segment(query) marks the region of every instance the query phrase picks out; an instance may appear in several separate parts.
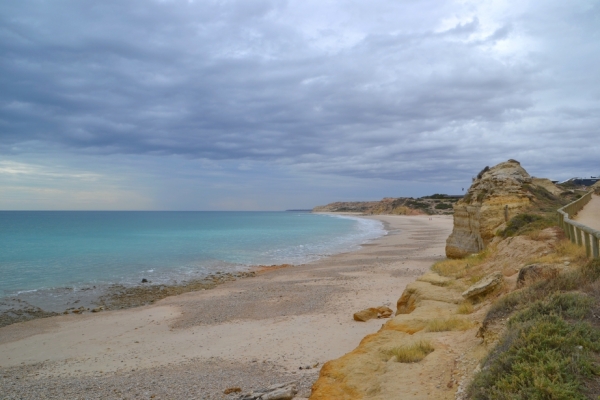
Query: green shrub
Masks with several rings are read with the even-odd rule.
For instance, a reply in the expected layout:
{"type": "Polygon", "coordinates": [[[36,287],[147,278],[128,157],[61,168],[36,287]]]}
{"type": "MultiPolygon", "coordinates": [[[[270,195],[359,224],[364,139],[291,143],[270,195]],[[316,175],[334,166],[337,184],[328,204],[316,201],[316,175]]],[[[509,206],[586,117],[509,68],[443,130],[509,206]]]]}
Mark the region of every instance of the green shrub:
{"type": "Polygon", "coordinates": [[[469,398],[479,400],[510,399],[586,399],[585,390],[586,380],[591,379],[600,372],[598,365],[594,360],[600,350],[600,333],[587,322],[576,322],[570,324],[558,315],[542,315],[533,320],[513,325],[512,329],[503,337],[496,350],[489,355],[485,362],[483,371],[476,375],[469,389],[469,398]]]}
{"type": "Polygon", "coordinates": [[[518,235],[521,235],[531,231],[544,229],[548,227],[556,225],[554,220],[549,217],[544,217],[539,215],[526,213],[517,215],[507,222],[506,228],[498,233],[501,237],[505,238],[518,235]]]}
{"type": "Polygon", "coordinates": [[[410,199],[412,200],[407,200],[406,203],[409,206],[415,208],[425,209],[429,208],[429,204],[421,201],[410,199]]]}
{"type": "Polygon", "coordinates": [[[508,329],[498,345],[484,360],[484,368],[474,379],[469,389],[470,398],[475,399],[585,399],[586,381],[600,374],[600,366],[597,362],[600,351],[600,330],[583,320],[590,312],[596,301],[590,296],[579,293],[565,293],[552,295],[547,301],[538,301],[515,315],[509,322],[508,329]]]}
{"type": "Polygon", "coordinates": [[[503,318],[528,305],[549,297],[556,293],[578,290],[586,291],[596,282],[600,279],[600,258],[589,262],[580,269],[563,273],[552,279],[544,280],[539,281],[528,287],[511,293],[501,298],[491,306],[484,320],[484,324],[492,320],[503,318]]]}
{"type": "Polygon", "coordinates": [[[506,332],[498,344],[483,362],[483,369],[475,377],[468,390],[469,399],[578,399],[595,398],[600,394],[597,382],[600,375],[600,329],[594,314],[600,306],[600,260],[593,260],[578,270],[562,274],[555,278],[539,282],[529,287],[509,294],[492,306],[484,321],[484,326],[492,320],[506,317],[516,312],[509,320],[506,332]]]}

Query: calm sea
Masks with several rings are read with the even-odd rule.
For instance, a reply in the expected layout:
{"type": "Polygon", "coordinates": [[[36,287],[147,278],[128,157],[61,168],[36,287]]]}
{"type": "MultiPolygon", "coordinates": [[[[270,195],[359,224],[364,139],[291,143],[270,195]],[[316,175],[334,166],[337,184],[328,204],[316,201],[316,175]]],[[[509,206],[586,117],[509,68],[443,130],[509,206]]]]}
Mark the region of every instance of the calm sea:
{"type": "Polygon", "coordinates": [[[372,220],[297,212],[86,212],[0,211],[0,298],[20,296],[30,292],[44,292],[53,293],[62,288],[76,289],[80,287],[118,283],[135,286],[143,277],[155,283],[170,283],[204,276],[214,272],[243,270],[253,265],[309,262],[325,256],[354,249],[362,243],[385,234],[382,223],[372,220]]]}

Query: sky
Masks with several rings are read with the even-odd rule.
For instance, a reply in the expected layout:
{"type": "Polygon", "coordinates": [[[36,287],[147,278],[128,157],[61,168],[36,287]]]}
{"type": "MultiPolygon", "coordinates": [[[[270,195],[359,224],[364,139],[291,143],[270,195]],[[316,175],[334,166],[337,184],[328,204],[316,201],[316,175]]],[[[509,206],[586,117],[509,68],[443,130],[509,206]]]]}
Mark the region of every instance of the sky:
{"type": "Polygon", "coordinates": [[[415,197],[436,193],[461,194],[481,168],[516,158],[531,175],[556,180],[600,174],[600,1],[528,0],[368,0],[21,0],[0,2],[0,210],[277,210],[307,208],[335,201],[377,200],[386,197],[415,197]]]}

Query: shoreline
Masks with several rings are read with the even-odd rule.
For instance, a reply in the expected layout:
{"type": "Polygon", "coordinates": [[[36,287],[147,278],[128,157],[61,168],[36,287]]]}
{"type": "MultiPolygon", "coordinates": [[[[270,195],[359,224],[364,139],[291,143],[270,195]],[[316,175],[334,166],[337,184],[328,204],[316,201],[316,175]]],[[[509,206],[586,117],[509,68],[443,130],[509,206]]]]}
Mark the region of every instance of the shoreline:
{"type": "MultiPolygon", "coordinates": [[[[182,277],[178,275],[168,281],[153,282],[144,280],[135,284],[129,284],[117,282],[98,284],[93,282],[81,283],[76,287],[70,286],[24,290],[11,294],[7,294],[0,298],[0,328],[17,323],[72,313],[77,314],[138,307],[150,304],[168,297],[195,291],[213,289],[222,283],[243,278],[253,277],[264,272],[285,267],[304,264],[288,264],[256,265],[236,265],[233,270],[226,268],[204,275],[193,277],[182,277]]],[[[364,243],[357,243],[337,253],[314,256],[307,255],[308,259],[318,257],[313,261],[307,261],[306,263],[316,262],[335,255],[354,251],[361,248],[364,243]]],[[[314,213],[319,214],[337,216],[350,216],[361,217],[356,213],[314,213]]],[[[388,234],[383,222],[383,233],[380,237],[388,234]]],[[[375,239],[367,239],[366,243],[375,239]]]]}
{"type": "Polygon", "coordinates": [[[205,375],[197,377],[204,387],[202,392],[192,387],[153,388],[156,398],[174,396],[184,389],[209,398],[233,398],[222,395],[225,388],[239,386],[245,392],[272,384],[292,380],[300,380],[301,396],[307,397],[321,365],[354,349],[363,337],[378,330],[382,321],[355,322],[351,314],[365,308],[386,305],[393,307],[406,285],[428,270],[433,261],[444,257],[445,240],[452,227],[452,216],[398,216],[359,216],[386,222],[388,234],[364,244],[359,250],[330,256],[314,262],[257,274],[254,278],[226,282],[210,290],[191,292],[162,299],[150,305],[89,315],[62,315],[0,328],[0,368],[3,375],[21,374],[21,379],[10,382],[17,384],[5,387],[0,379],[0,388],[32,393],[51,383],[67,391],[67,385],[101,379],[104,387],[97,391],[99,398],[106,395],[105,389],[117,390],[125,375],[170,376],[184,364],[195,371],[204,371],[205,375]],[[206,370],[211,363],[221,365],[218,369],[206,370]]]}

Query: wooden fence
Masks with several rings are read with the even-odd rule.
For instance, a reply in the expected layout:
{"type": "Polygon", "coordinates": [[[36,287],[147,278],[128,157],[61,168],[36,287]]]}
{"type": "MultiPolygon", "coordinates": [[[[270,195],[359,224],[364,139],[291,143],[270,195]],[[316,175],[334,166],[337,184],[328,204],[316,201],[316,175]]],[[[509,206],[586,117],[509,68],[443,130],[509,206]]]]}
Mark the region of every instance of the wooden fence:
{"type": "Polygon", "coordinates": [[[570,220],[591,200],[594,190],[587,193],[577,200],[559,209],[558,212],[559,225],[564,231],[566,235],[572,242],[585,247],[586,251],[588,257],[599,258],[600,231],[591,228],[578,222],[570,220]]]}

